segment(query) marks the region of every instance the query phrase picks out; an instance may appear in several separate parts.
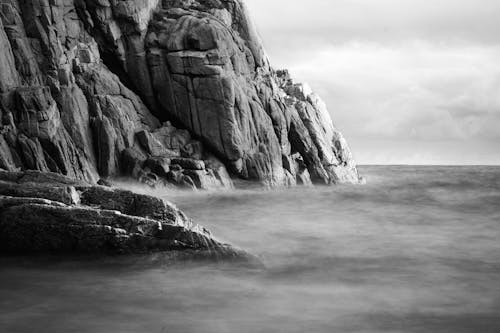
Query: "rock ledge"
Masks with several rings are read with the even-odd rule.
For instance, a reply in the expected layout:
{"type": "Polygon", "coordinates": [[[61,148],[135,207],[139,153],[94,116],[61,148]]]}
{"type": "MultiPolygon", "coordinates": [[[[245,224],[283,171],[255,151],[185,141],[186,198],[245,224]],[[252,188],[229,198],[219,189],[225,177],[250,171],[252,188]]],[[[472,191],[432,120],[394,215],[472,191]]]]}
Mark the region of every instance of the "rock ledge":
{"type": "Polygon", "coordinates": [[[124,190],[98,186],[92,186],[81,181],[75,181],[59,174],[35,172],[9,172],[0,170],[0,254],[138,254],[164,252],[191,253],[195,256],[200,256],[218,259],[243,259],[251,257],[245,252],[215,239],[208,230],[194,223],[182,212],[172,204],[161,199],[124,190]]]}

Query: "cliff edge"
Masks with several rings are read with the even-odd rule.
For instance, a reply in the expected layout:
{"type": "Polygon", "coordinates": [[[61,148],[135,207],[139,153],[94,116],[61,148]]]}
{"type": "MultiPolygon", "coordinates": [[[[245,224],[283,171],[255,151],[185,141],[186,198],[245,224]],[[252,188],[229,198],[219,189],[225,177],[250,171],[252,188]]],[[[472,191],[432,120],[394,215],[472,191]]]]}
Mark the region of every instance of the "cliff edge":
{"type": "Polygon", "coordinates": [[[291,79],[287,71],[275,71],[271,66],[242,0],[0,0],[0,168],[8,170],[34,170],[57,173],[92,183],[103,177],[132,176],[149,183],[165,182],[192,188],[219,188],[233,186],[230,175],[275,186],[316,183],[327,184],[358,181],[358,174],[346,141],[333,125],[326,107],[319,97],[291,79]]]}

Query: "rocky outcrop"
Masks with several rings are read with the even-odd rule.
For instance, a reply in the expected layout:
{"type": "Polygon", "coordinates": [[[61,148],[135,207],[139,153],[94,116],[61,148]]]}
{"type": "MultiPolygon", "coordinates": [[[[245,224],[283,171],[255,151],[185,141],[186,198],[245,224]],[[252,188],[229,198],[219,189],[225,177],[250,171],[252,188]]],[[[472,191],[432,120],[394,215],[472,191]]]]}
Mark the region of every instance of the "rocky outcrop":
{"type": "Polygon", "coordinates": [[[173,205],[158,198],[122,190],[90,185],[55,174],[34,172],[23,173],[0,172],[0,254],[28,254],[32,253],[65,254],[133,254],[160,252],[179,252],[211,258],[230,259],[251,259],[248,254],[229,245],[219,242],[205,229],[195,224],[173,205]]]}
{"type": "Polygon", "coordinates": [[[358,174],[346,141],[333,125],[324,103],[304,86],[293,82],[286,71],[276,71],[271,67],[243,3],[239,0],[0,0],[0,140],[0,167],[12,171],[20,169],[58,173],[94,184],[98,179],[120,176],[133,176],[151,185],[166,183],[202,190],[233,187],[229,174],[275,186],[318,183],[358,182],[358,174]]]}
{"type": "MultiPolygon", "coordinates": [[[[33,1],[1,0],[0,5],[0,43],[2,55],[0,65],[0,153],[0,167],[9,170],[35,170],[60,173],[73,178],[95,183],[98,179],[123,175],[133,175],[153,185],[163,182],[179,184],[183,178],[192,188],[201,188],[183,168],[162,177],[155,174],[145,165],[148,159],[180,157],[196,160],[217,160],[200,142],[192,138],[187,131],[178,130],[168,123],[161,125],[138,96],[103,64],[98,46],[94,39],[84,28],[84,24],[77,12],[77,4],[73,0],[49,1],[39,0],[33,1]],[[127,150],[134,157],[133,162],[126,158],[127,150]],[[137,167],[129,171],[130,162],[137,167]],[[151,144],[155,145],[155,150],[149,149],[151,144]]],[[[216,169],[205,168],[202,175],[203,183],[210,183],[212,188],[231,187],[232,183],[226,172],[218,172],[222,163],[218,162],[216,169]]]]}
{"type": "Polygon", "coordinates": [[[291,81],[287,73],[274,71],[271,67],[242,1],[207,1],[108,1],[87,3],[80,9],[88,14],[87,28],[98,38],[101,47],[111,58],[119,60],[125,77],[134,77],[137,90],[158,117],[175,120],[202,140],[229,166],[231,171],[243,178],[267,181],[275,185],[293,184],[309,178],[302,173],[297,174],[298,164],[304,165],[312,180],[319,183],[358,182],[358,175],[348,147],[341,134],[334,128],[325,106],[318,96],[291,81]]]}

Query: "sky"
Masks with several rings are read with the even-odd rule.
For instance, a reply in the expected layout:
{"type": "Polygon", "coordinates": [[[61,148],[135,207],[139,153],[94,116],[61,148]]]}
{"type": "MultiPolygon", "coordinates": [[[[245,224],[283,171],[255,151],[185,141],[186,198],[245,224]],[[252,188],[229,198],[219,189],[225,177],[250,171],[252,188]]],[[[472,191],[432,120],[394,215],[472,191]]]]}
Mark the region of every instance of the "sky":
{"type": "Polygon", "coordinates": [[[335,124],[344,133],[359,164],[500,164],[500,0],[307,0],[246,0],[274,68],[288,68],[297,82],[307,82],[326,102],[335,124]]]}

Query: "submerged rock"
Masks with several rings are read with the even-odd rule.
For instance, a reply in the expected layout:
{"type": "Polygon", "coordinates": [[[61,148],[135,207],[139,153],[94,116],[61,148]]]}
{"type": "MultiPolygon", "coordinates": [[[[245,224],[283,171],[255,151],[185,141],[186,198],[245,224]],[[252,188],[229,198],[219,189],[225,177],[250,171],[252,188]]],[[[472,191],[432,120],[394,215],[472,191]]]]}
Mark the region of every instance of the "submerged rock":
{"type": "Polygon", "coordinates": [[[1,172],[2,177],[5,181],[0,181],[0,252],[4,254],[26,254],[39,253],[60,254],[133,254],[180,251],[199,256],[224,259],[247,259],[252,257],[245,252],[215,239],[208,230],[195,224],[183,213],[173,205],[161,199],[128,191],[99,186],[72,184],[72,180],[58,175],[32,172],[28,174],[1,172]],[[23,182],[24,177],[30,177],[31,182],[23,182]],[[51,183],[44,183],[44,179],[52,179],[51,183]],[[38,177],[42,182],[35,182],[38,177]]]}

